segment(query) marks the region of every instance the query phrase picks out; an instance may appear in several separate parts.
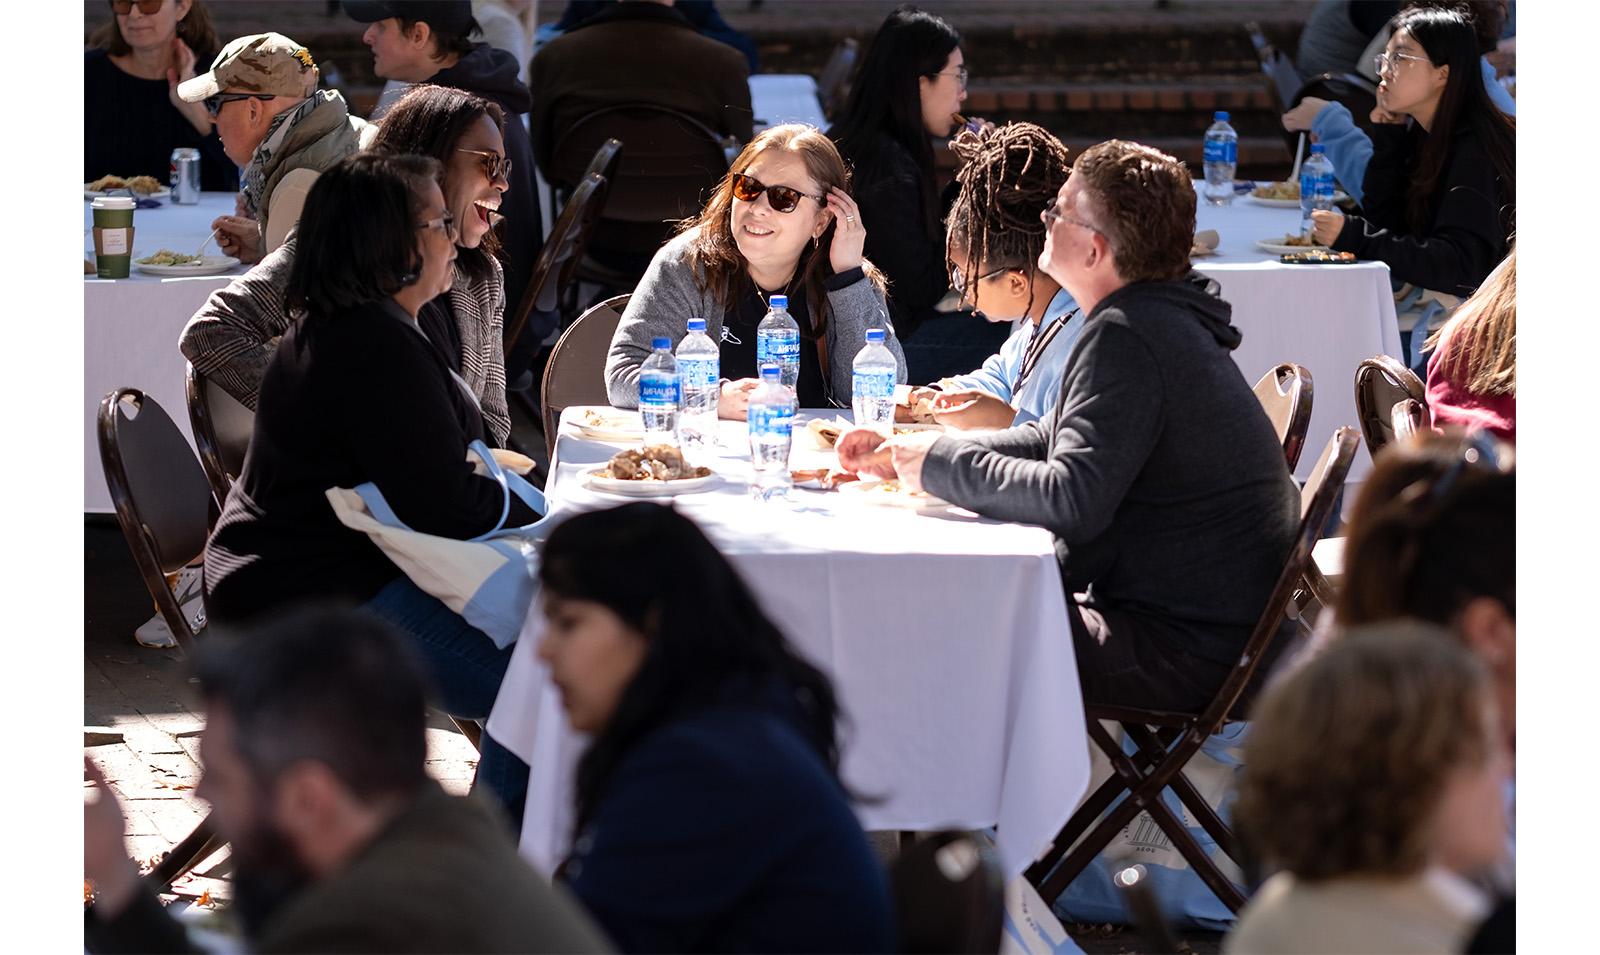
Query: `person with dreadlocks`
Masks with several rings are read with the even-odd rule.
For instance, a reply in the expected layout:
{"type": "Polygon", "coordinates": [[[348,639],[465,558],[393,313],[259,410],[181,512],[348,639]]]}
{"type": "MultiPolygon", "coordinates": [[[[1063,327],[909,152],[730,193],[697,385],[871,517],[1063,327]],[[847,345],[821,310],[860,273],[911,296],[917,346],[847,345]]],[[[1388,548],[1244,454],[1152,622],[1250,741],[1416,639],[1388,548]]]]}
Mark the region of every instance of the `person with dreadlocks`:
{"type": "Polygon", "coordinates": [[[964,131],[951,145],[964,162],[957,174],[960,189],[947,220],[946,256],[953,286],[978,317],[994,323],[1013,322],[1016,328],[1001,348],[972,373],[942,379],[934,385],[911,392],[911,400],[933,399],[937,422],[956,429],[1001,428],[1040,419],[1056,404],[1066,360],[1086,320],[1072,295],[1038,266],[1047,228],[1038,215],[1065,183],[1069,172],[1068,150],[1056,137],[1033,123],[1016,122],[978,132],[964,131]]]}

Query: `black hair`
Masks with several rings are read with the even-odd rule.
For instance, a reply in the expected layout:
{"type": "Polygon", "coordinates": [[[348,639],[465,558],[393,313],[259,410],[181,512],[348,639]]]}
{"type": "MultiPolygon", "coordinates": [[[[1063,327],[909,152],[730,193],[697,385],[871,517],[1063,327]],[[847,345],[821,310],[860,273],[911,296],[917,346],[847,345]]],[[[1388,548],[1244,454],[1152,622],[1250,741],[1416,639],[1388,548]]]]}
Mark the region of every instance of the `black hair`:
{"type": "Polygon", "coordinates": [[[347,157],[319,174],[308,195],[296,231],[297,248],[286,291],[286,303],[291,312],[304,312],[309,318],[331,318],[348,309],[386,299],[417,280],[421,265],[416,236],[423,184],[440,179],[441,167],[437,160],[422,156],[364,152],[347,157]]]}
{"type": "Polygon", "coordinates": [[[960,46],[961,36],[947,21],[908,4],[895,9],[878,29],[862,62],[841,118],[827,132],[859,174],[873,170],[880,163],[886,137],[909,152],[919,167],[928,235],[940,235],[939,214],[933,151],[922,113],[919,79],[942,71],[951,53],[960,46]]]}
{"type": "Polygon", "coordinates": [[[1450,73],[1413,173],[1407,207],[1407,224],[1417,235],[1427,232],[1431,212],[1445,184],[1445,175],[1457,128],[1471,129],[1493,165],[1507,202],[1502,204],[1498,195],[1485,198],[1496,205],[1501,224],[1508,239],[1515,230],[1515,120],[1501,112],[1490,99],[1482,81],[1476,29],[1471,19],[1459,9],[1417,6],[1402,13],[1394,20],[1393,33],[1405,32],[1422,47],[1433,67],[1449,66],[1450,73]]]}
{"type": "MultiPolygon", "coordinates": [[[[447,166],[461,138],[483,116],[488,115],[503,137],[505,132],[505,113],[498,104],[462,90],[430,84],[419,84],[411,89],[385,112],[369,151],[428,156],[447,166]]],[[[458,247],[457,266],[476,281],[486,281],[493,273],[488,259],[500,251],[497,233],[490,229],[476,249],[458,247]]]]}
{"type": "MultiPolygon", "coordinates": [[[[452,53],[461,56],[471,52],[476,44],[469,37],[474,33],[481,33],[482,29],[475,18],[469,17],[464,32],[459,34],[440,29],[430,22],[426,23],[435,42],[435,51],[431,58],[440,62],[452,53]]],[[[417,23],[423,23],[428,21],[398,15],[397,19],[403,32],[408,34],[417,23]]]]}
{"type": "Polygon", "coordinates": [[[205,706],[224,708],[235,725],[239,754],[264,784],[295,762],[308,759],[324,764],[357,796],[367,800],[413,792],[426,782],[425,679],[409,648],[387,624],[362,611],[309,607],[238,633],[213,635],[197,653],[195,669],[205,706]]]}
{"type": "Polygon", "coordinates": [[[835,726],[840,714],[829,677],[799,657],[731,565],[693,522],[666,505],[636,503],[575,515],[554,528],[542,548],[539,575],[544,591],[557,598],[590,601],[603,605],[647,638],[649,646],[639,670],[626,688],[616,710],[580,761],[577,777],[577,826],[581,830],[598,804],[610,777],[631,747],[653,729],[742,687],[758,691],[775,683],[793,700],[795,721],[836,780],[839,758],[835,726]],[[627,572],[628,564],[647,552],[664,556],[647,572],[627,572]]]}

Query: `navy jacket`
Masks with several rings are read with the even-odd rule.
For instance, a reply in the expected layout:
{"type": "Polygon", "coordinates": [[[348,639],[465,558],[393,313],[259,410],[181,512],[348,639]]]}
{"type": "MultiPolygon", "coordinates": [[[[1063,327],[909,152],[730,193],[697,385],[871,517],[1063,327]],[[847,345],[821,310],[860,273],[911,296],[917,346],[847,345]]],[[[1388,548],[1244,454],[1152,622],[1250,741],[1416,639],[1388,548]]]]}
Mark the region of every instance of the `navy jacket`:
{"type": "Polygon", "coordinates": [[[590,821],[578,837],[561,878],[624,952],[889,952],[895,947],[892,909],[885,876],[839,786],[780,702],[729,699],[703,707],[649,733],[626,754],[606,785],[590,821]]]}

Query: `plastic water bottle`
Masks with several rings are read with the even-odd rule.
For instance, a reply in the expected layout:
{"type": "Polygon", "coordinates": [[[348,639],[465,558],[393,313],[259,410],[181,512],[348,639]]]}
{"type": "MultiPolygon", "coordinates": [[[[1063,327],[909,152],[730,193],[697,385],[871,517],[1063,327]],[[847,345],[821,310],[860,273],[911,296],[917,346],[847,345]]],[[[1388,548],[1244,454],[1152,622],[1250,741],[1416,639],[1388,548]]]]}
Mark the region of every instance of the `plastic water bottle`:
{"type": "Polygon", "coordinates": [[[1312,234],[1314,223],[1311,213],[1315,210],[1329,210],[1333,207],[1334,189],[1334,173],[1332,165],[1326,156],[1324,144],[1313,144],[1310,150],[1310,155],[1302,164],[1300,174],[1300,200],[1302,215],[1302,233],[1308,236],[1312,234]]]}
{"type": "Polygon", "coordinates": [[[1229,124],[1229,112],[1217,111],[1214,115],[1214,123],[1206,130],[1203,153],[1205,181],[1204,194],[1208,202],[1215,205],[1225,205],[1231,203],[1235,195],[1233,182],[1236,170],[1238,133],[1229,124]]]}
{"type": "Polygon", "coordinates": [[[718,400],[720,395],[720,354],[717,346],[706,333],[706,320],[692,317],[687,323],[688,333],[676,349],[676,363],[681,384],[681,416],[679,425],[684,450],[698,450],[716,442],[718,400]]]}
{"type": "Polygon", "coordinates": [[[677,427],[680,402],[680,384],[670,339],[656,336],[652,341],[652,353],[642,365],[639,377],[639,409],[643,424],[645,445],[664,444],[678,445],[677,427]]]}
{"type": "Polygon", "coordinates": [[[751,486],[752,497],[764,501],[786,496],[792,482],[788,467],[796,405],[794,390],[782,384],[780,367],[772,362],[760,365],[761,384],[751,393],[747,412],[751,461],[755,476],[751,486]]]}
{"type": "Polygon", "coordinates": [[[898,368],[894,357],[884,343],[886,335],[885,329],[869,328],[865,333],[866,343],[853,360],[852,403],[855,424],[862,426],[892,425],[894,409],[894,393],[898,368]]]}
{"type": "Polygon", "coordinates": [[[770,300],[768,313],[758,326],[756,340],[757,364],[774,363],[780,367],[782,383],[792,390],[797,387],[800,357],[800,336],[798,323],[787,313],[787,295],[773,295],[770,300]]]}

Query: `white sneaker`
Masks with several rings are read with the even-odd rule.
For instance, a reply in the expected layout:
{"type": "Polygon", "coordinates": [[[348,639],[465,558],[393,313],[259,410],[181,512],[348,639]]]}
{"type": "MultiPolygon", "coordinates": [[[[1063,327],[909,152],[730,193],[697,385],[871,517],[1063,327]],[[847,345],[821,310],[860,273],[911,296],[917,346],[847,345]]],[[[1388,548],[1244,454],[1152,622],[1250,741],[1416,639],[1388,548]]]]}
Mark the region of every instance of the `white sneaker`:
{"type": "MultiPolygon", "coordinates": [[[[206,617],[203,598],[201,567],[184,567],[176,576],[176,581],[172,583],[174,594],[185,617],[192,630],[197,633],[206,626],[206,617]]],[[[168,649],[175,647],[178,642],[165,621],[158,612],[148,621],[135,630],[135,639],[139,645],[151,648],[168,649]]]]}

